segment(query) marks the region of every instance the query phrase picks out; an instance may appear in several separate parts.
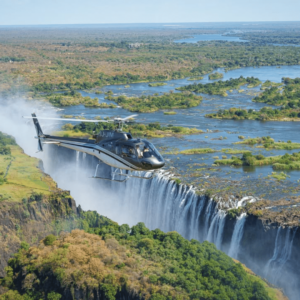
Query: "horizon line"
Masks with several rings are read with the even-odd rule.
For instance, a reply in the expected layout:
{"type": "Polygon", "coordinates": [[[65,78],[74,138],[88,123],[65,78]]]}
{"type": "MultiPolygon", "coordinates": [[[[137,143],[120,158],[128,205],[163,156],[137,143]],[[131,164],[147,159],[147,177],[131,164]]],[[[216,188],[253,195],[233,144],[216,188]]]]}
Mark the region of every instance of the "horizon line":
{"type": "Polygon", "coordinates": [[[200,22],[142,22],[130,23],[132,22],[124,23],[60,23],[34,24],[0,24],[0,27],[4,27],[4,26],[8,27],[21,26],[68,26],[89,25],[128,25],[149,24],[204,24],[221,23],[219,24],[226,23],[292,23],[299,22],[300,24],[300,20],[294,20],[292,21],[222,21],[200,22]]]}

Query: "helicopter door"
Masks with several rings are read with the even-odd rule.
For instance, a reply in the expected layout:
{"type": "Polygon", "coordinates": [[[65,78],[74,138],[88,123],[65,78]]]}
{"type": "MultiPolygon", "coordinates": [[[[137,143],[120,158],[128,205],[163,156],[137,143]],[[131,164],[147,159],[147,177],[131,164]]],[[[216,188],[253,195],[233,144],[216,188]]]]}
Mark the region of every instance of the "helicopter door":
{"type": "Polygon", "coordinates": [[[121,147],[122,157],[135,158],[136,158],[136,156],[135,149],[133,147],[124,145],[121,147]]]}
{"type": "Polygon", "coordinates": [[[115,151],[114,151],[117,155],[121,155],[122,154],[121,150],[121,146],[118,144],[116,144],[115,147],[115,151]]]}

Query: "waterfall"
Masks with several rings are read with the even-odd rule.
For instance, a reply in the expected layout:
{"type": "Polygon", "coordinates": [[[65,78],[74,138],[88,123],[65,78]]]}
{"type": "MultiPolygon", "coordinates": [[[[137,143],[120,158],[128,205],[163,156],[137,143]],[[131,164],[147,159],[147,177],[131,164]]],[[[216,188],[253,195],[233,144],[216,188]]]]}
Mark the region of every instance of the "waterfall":
{"type": "MultiPolygon", "coordinates": [[[[97,160],[90,156],[81,155],[77,152],[70,156],[70,151],[57,147],[53,156],[57,159],[49,161],[45,170],[51,174],[58,183],[60,187],[69,190],[79,204],[85,209],[96,210],[101,214],[110,218],[120,224],[126,223],[131,226],[143,221],[150,230],[158,228],[166,232],[175,230],[188,239],[195,239],[201,242],[206,240],[215,244],[217,248],[224,251],[233,258],[238,258],[249,267],[272,282],[277,283],[287,291],[296,289],[300,295],[298,277],[294,276],[294,280],[290,285],[279,280],[274,274],[281,276],[281,270],[285,271],[285,277],[292,273],[286,268],[287,264],[291,265],[291,260],[294,238],[296,233],[296,229],[279,227],[275,236],[265,241],[260,238],[266,236],[266,232],[253,235],[253,240],[247,241],[244,235],[244,229],[250,230],[250,237],[252,233],[250,218],[246,228],[246,212],[239,216],[235,222],[227,218],[227,209],[243,206],[248,202],[257,201],[250,197],[244,197],[240,200],[232,195],[228,200],[221,197],[213,199],[208,198],[203,195],[198,195],[193,188],[182,184],[178,184],[172,179],[172,175],[160,172],[153,179],[147,180],[132,178],[123,183],[89,179],[94,173],[97,160]],[[270,252],[270,256],[262,261],[259,255],[253,255],[247,251],[247,243],[256,243],[265,256],[270,252]],[[64,151],[64,155],[60,154],[64,151]]],[[[109,167],[101,165],[98,170],[102,176],[107,177],[110,171],[109,167]]],[[[300,299],[292,295],[291,299],[300,299]]],[[[149,176],[149,172],[142,175],[149,176]]],[[[297,266],[297,261],[292,262],[297,266]]]]}
{"type": "Polygon", "coordinates": [[[293,242],[297,229],[298,228],[294,229],[288,228],[284,231],[282,227],[278,227],[273,255],[266,265],[265,270],[265,274],[269,279],[271,281],[275,284],[277,283],[281,275],[281,271],[284,266],[291,256],[293,242]]]}
{"type": "Polygon", "coordinates": [[[237,258],[239,253],[240,244],[243,234],[244,226],[246,219],[246,213],[243,213],[237,218],[233,233],[229,250],[228,255],[234,258],[237,258]]]}
{"type": "Polygon", "coordinates": [[[207,239],[208,241],[214,243],[218,249],[221,249],[222,240],[223,236],[223,232],[225,224],[225,222],[226,212],[222,210],[218,210],[213,219],[209,228],[207,239]]]}
{"type": "Polygon", "coordinates": [[[212,209],[214,205],[214,203],[213,199],[209,199],[209,202],[206,209],[205,214],[205,222],[204,226],[203,235],[202,241],[206,239],[207,239],[209,228],[209,222],[211,218],[212,213],[213,215],[214,210],[212,209]]]}

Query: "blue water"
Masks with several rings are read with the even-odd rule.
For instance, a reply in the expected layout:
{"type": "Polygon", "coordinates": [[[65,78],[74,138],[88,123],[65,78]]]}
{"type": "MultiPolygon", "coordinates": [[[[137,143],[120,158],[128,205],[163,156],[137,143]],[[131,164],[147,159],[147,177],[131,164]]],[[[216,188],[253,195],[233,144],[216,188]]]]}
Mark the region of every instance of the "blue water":
{"type": "Polygon", "coordinates": [[[176,43],[196,43],[200,41],[220,41],[239,42],[248,42],[247,40],[243,40],[238,37],[224,35],[218,34],[201,34],[199,35],[195,35],[192,37],[186,38],[179,40],[173,41],[176,43]]]}
{"type": "MultiPolygon", "coordinates": [[[[227,109],[231,107],[251,108],[257,110],[266,105],[252,102],[253,97],[261,91],[259,87],[249,89],[245,87],[240,87],[245,91],[241,93],[233,89],[226,97],[218,96],[202,95],[204,99],[198,107],[187,109],[175,109],[177,115],[164,115],[162,111],[138,114],[137,121],[142,123],[147,122],[159,122],[165,124],[169,124],[196,127],[206,133],[197,135],[157,139],[153,139],[154,144],[162,149],[167,147],[166,152],[174,148],[179,150],[195,148],[212,148],[219,151],[223,148],[248,149],[257,154],[261,153],[267,156],[276,155],[281,155],[287,152],[299,152],[300,149],[289,151],[274,150],[270,151],[264,149],[242,145],[232,144],[239,141],[238,136],[255,137],[270,136],[276,140],[286,141],[290,140],[300,143],[300,122],[265,122],[245,120],[241,121],[227,120],[221,120],[205,118],[205,114],[216,112],[220,109],[227,109]]],[[[219,178],[225,177],[237,180],[244,178],[256,179],[270,175],[273,171],[270,166],[258,167],[253,169],[225,167],[211,168],[216,156],[220,158],[225,154],[229,159],[232,155],[219,152],[210,154],[186,156],[182,155],[164,155],[183,171],[187,164],[193,162],[205,164],[206,173],[219,178]]],[[[225,73],[222,69],[217,70],[224,73],[223,81],[232,78],[254,76],[263,81],[268,80],[276,82],[281,82],[282,77],[300,77],[300,65],[279,67],[269,66],[257,68],[250,67],[232,70],[225,73]]],[[[149,87],[147,83],[130,84],[130,88],[125,88],[125,85],[113,85],[102,88],[103,92],[111,90],[115,96],[119,95],[136,96],[168,92],[178,87],[196,82],[206,83],[211,81],[206,74],[202,80],[194,81],[183,79],[165,81],[168,85],[156,87],[149,87]]],[[[82,105],[65,107],[61,114],[77,116],[83,116],[88,119],[98,116],[104,117],[128,116],[134,114],[122,108],[110,109],[86,108],[82,105]]],[[[96,95],[93,91],[81,91],[82,95],[99,98],[99,102],[114,103],[105,99],[105,94],[96,95]]],[[[288,173],[290,177],[289,181],[296,182],[300,177],[299,171],[293,171],[288,173]]]]}

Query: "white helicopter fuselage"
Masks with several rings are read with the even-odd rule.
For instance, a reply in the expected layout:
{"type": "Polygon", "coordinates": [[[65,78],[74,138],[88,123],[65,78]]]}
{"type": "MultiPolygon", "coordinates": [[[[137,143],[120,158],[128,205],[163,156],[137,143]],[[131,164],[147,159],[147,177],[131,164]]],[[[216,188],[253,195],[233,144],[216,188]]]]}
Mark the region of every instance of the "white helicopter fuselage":
{"type": "MultiPolygon", "coordinates": [[[[148,140],[133,139],[130,133],[122,132],[120,129],[116,130],[101,130],[98,135],[93,136],[95,140],[55,136],[44,134],[34,112],[31,117],[23,117],[26,118],[32,118],[37,133],[38,145],[38,150],[43,152],[43,144],[55,144],[59,146],[88,154],[94,156],[104,163],[116,169],[117,170],[112,170],[112,179],[97,176],[97,172],[99,164],[97,164],[95,174],[93,178],[122,182],[126,181],[128,178],[133,177],[141,179],[152,179],[156,172],[163,167],[165,163],[162,157],[155,147],[148,140]],[[128,171],[146,171],[146,173],[151,173],[150,176],[132,174],[128,171]],[[115,179],[115,176],[123,177],[123,179],[115,179]],[[122,174],[122,170],[126,170],[126,174],[122,174]],[[119,169],[119,173],[115,172],[119,169]]],[[[125,121],[134,116],[130,116],[123,119],[116,119],[117,123],[124,123],[125,121]]],[[[98,122],[94,120],[85,120],[85,122],[98,122]]],[[[53,120],[58,118],[43,118],[53,120]]],[[[109,122],[104,120],[99,122],[109,122]]],[[[79,121],[75,119],[69,119],[72,120],[79,121]]]]}
{"type": "Polygon", "coordinates": [[[92,144],[78,142],[74,141],[60,140],[54,138],[46,137],[41,139],[43,144],[55,144],[59,146],[89,154],[96,157],[104,163],[112,167],[117,168],[124,170],[135,171],[141,171],[142,169],[135,166],[127,161],[121,157],[96,144],[90,145],[92,144]]]}

